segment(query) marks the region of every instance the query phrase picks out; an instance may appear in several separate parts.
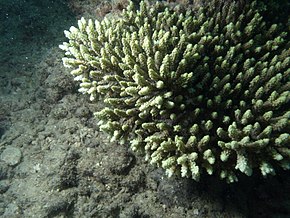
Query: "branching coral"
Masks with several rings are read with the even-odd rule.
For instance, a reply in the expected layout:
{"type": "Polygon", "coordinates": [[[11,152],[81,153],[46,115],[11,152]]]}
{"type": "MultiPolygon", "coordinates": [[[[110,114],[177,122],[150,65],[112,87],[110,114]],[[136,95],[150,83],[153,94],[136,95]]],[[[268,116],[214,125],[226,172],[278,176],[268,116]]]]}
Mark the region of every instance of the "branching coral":
{"type": "Polygon", "coordinates": [[[132,4],[118,17],[96,21],[81,19],[78,23],[78,28],[72,27],[64,33],[69,40],[59,47],[67,53],[63,61],[65,66],[74,69],[70,72],[80,84],[80,92],[89,94],[91,100],[99,99],[104,101],[106,105],[103,109],[95,113],[99,120],[100,129],[111,134],[111,139],[129,143],[134,151],[142,151],[150,162],[164,168],[168,175],[178,174],[198,180],[203,173],[217,176],[230,182],[237,181],[239,174],[252,175],[254,169],[260,169],[261,175],[275,174],[275,168],[290,169],[289,129],[290,73],[290,54],[287,30],[281,31],[278,24],[267,26],[255,6],[255,2],[245,4],[241,10],[234,1],[226,6],[220,5],[222,10],[217,10],[214,5],[215,1],[198,10],[189,9],[185,10],[179,7],[157,2],[153,5],[142,1],[138,10],[132,4]]]}

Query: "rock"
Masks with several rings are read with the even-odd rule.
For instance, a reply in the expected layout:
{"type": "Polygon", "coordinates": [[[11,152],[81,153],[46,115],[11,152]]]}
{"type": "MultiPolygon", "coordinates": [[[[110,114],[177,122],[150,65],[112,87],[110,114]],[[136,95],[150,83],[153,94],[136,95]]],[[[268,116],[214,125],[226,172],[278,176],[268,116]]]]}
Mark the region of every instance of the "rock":
{"type": "Polygon", "coordinates": [[[21,210],[19,206],[18,205],[14,203],[11,203],[7,205],[5,209],[5,211],[3,215],[3,217],[20,217],[21,210]]]}
{"type": "Polygon", "coordinates": [[[7,164],[11,166],[15,166],[16,165],[20,162],[22,155],[21,150],[18,148],[10,146],[9,146],[1,153],[0,160],[5,162],[7,164]]]}
{"type": "Polygon", "coordinates": [[[8,180],[0,180],[0,194],[3,194],[4,193],[9,189],[10,185],[10,181],[8,180]]]}
{"type": "Polygon", "coordinates": [[[7,178],[9,174],[8,171],[9,173],[9,168],[8,164],[5,163],[0,161],[0,180],[6,179],[7,178]]]}

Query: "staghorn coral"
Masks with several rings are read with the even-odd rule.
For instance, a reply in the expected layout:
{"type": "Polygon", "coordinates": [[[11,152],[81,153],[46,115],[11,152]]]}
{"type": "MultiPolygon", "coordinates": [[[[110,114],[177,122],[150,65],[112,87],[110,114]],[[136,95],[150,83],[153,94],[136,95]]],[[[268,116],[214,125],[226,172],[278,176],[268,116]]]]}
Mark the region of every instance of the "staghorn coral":
{"type": "Polygon", "coordinates": [[[99,120],[100,129],[109,133],[113,141],[118,140],[123,143],[129,142],[133,151],[142,151],[150,162],[164,168],[169,176],[176,174],[198,180],[203,173],[217,176],[230,182],[237,181],[239,174],[252,175],[253,170],[259,169],[262,175],[275,174],[275,168],[290,169],[289,129],[290,71],[289,43],[287,33],[280,30],[279,25],[275,24],[267,26],[256,7],[256,2],[246,3],[242,9],[237,3],[233,2],[226,5],[213,1],[198,10],[189,9],[185,10],[180,7],[158,2],[152,5],[142,0],[139,9],[135,9],[133,3],[118,17],[96,21],[81,19],[78,23],[78,28],[72,27],[64,33],[69,40],[59,47],[65,51],[64,65],[72,69],[71,73],[80,84],[79,91],[90,95],[90,100],[103,100],[106,106],[101,110],[95,113],[99,120]]]}

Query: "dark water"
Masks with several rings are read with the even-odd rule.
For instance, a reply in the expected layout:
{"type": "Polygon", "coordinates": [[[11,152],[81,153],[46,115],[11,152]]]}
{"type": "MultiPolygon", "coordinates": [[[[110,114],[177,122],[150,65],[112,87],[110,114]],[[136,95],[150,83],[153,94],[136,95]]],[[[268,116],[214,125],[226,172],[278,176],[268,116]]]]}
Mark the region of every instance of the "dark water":
{"type": "Polygon", "coordinates": [[[0,6],[1,38],[7,40],[8,45],[12,45],[16,43],[29,43],[36,41],[41,44],[52,43],[61,37],[62,29],[73,23],[73,17],[71,12],[67,5],[68,3],[67,1],[59,0],[44,0],[40,1],[34,0],[18,0],[10,1],[0,0],[0,6]]]}

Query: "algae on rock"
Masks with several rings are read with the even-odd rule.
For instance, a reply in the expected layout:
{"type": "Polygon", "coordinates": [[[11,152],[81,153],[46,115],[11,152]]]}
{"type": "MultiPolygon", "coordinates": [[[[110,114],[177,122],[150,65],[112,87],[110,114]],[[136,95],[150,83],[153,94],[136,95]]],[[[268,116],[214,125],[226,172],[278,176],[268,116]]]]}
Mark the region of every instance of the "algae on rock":
{"type": "Polygon", "coordinates": [[[105,18],[101,21],[95,21],[82,19],[78,21],[78,27],[72,27],[64,33],[69,40],[59,47],[65,51],[64,65],[72,69],[71,73],[76,81],[80,82],[80,93],[90,94],[90,101],[101,100],[107,105],[95,113],[99,120],[100,129],[109,133],[111,139],[129,143],[134,151],[142,151],[150,163],[163,167],[169,176],[175,174],[199,180],[200,176],[205,173],[217,176],[230,182],[237,181],[240,173],[251,176],[254,170],[259,169],[262,175],[275,174],[275,168],[290,169],[289,105],[290,99],[290,46],[287,29],[283,30],[278,24],[267,26],[256,7],[256,1],[245,4],[241,10],[236,2],[221,6],[222,10],[217,10],[213,1],[198,10],[188,9],[159,2],[152,4],[142,1],[139,10],[131,3],[119,17],[105,18]]]}

